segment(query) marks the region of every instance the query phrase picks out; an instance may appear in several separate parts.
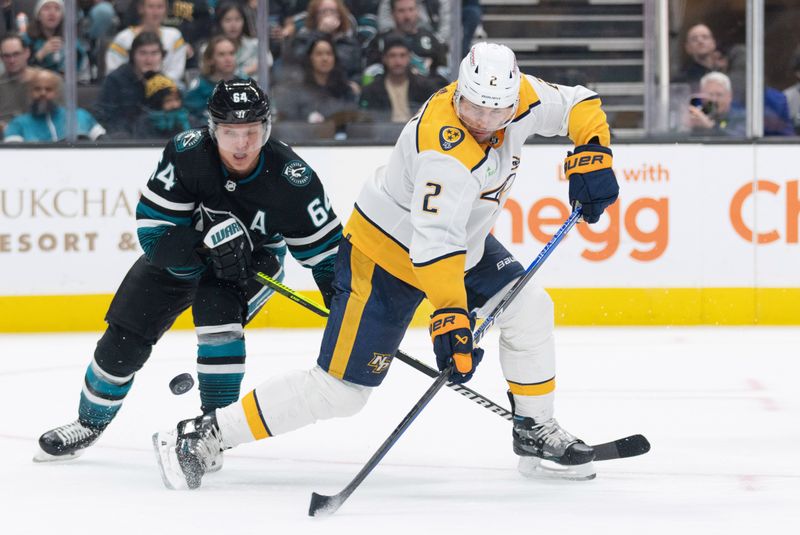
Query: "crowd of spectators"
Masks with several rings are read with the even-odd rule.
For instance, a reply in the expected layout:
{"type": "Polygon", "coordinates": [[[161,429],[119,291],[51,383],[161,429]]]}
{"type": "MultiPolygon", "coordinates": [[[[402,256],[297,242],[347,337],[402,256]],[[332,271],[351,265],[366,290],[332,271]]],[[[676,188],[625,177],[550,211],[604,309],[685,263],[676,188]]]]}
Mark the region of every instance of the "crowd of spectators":
{"type": "MultiPolygon", "coordinates": [[[[258,0],[78,0],[76,58],[79,138],[121,140],[162,140],[182,129],[201,126],[207,123],[205,107],[214,85],[221,79],[258,77],[261,46],[256,36],[258,0]]],[[[336,138],[347,137],[347,126],[355,122],[406,122],[426,99],[449,80],[448,50],[451,19],[449,0],[269,0],[269,41],[266,53],[276,123],[318,124],[331,123],[336,138]]],[[[0,0],[0,135],[7,141],[55,141],[64,139],[62,84],[64,76],[64,0],[0,0]]],[[[480,17],[479,5],[465,0],[464,20],[476,21],[464,42],[467,47],[480,17]]]]}
{"type": "MultiPolygon", "coordinates": [[[[77,0],[77,39],[75,50],[79,113],[79,136],[87,138],[160,140],[181,129],[206,125],[206,102],[215,84],[223,79],[258,77],[260,51],[265,50],[276,123],[286,132],[291,125],[329,125],[330,137],[347,138],[349,125],[368,123],[402,124],[410,118],[431,94],[451,80],[448,49],[453,25],[450,0],[269,0],[269,43],[260,44],[255,34],[259,0],[77,0]]],[[[64,48],[64,0],[0,0],[0,136],[6,141],[26,140],[32,124],[48,126],[29,139],[63,140],[62,89],[66,56],[64,48]],[[29,127],[20,134],[19,121],[9,135],[10,124],[20,116],[29,127]],[[56,96],[44,105],[44,94],[56,96]],[[37,76],[43,70],[52,76],[37,76]]],[[[720,49],[711,24],[686,25],[682,47],[686,58],[671,80],[688,88],[690,98],[681,98],[682,131],[704,136],[745,137],[745,51],[743,44],[720,49]]],[[[790,87],[765,87],[764,135],[800,135],[800,49],[790,67],[798,82],[790,87]]],[[[480,0],[462,0],[463,55],[481,19],[480,0]]]]}
{"type": "MultiPolygon", "coordinates": [[[[725,51],[720,50],[713,32],[709,26],[702,22],[689,27],[685,33],[684,50],[687,58],[673,81],[689,85],[691,93],[689,101],[685,103],[685,125],[692,135],[742,138],[746,136],[746,110],[744,100],[746,93],[746,51],[744,45],[738,44],[725,51]]],[[[782,92],[774,87],[766,86],[764,90],[764,113],[763,120],[765,136],[785,136],[800,135],[800,93],[796,84],[782,92]]],[[[800,81],[800,51],[798,51],[795,67],[800,81]]]]}

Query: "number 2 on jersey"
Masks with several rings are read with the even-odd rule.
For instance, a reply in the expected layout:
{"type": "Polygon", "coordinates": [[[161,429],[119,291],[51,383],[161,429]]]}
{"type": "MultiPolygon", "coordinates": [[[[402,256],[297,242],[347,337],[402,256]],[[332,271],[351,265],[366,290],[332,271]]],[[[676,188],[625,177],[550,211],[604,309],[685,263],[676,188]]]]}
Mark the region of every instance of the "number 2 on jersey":
{"type": "Polygon", "coordinates": [[[433,182],[426,183],[426,187],[434,189],[431,193],[426,194],[424,197],[422,210],[427,212],[434,213],[438,213],[438,208],[433,207],[429,205],[429,201],[434,197],[438,196],[441,192],[441,185],[433,182]]]}

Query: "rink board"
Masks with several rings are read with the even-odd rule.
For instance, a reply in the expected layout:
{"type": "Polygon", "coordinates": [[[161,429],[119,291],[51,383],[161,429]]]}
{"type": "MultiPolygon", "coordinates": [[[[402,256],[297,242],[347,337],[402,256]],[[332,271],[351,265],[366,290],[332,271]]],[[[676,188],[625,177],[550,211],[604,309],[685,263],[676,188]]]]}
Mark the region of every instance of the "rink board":
{"type": "MultiPolygon", "coordinates": [[[[564,325],[744,324],[800,324],[800,292],[798,230],[800,215],[800,173],[792,163],[798,146],[712,145],[620,145],[616,145],[614,164],[621,186],[621,198],[595,226],[577,225],[535,279],[549,290],[556,304],[556,321],[564,325]]],[[[1,150],[0,203],[0,332],[91,330],[102,329],[105,309],[122,277],[140,253],[135,237],[134,212],[139,192],[161,155],[158,149],[48,149],[1,150]]],[[[568,214],[567,185],[559,169],[568,145],[524,146],[513,186],[494,233],[524,265],[530,262],[568,214]]],[[[297,152],[319,172],[339,217],[346,221],[363,180],[388,159],[389,147],[297,148],[297,152]]],[[[321,320],[281,298],[274,298],[255,326],[303,327],[321,325],[321,320]]],[[[311,273],[290,259],[287,263],[287,284],[317,298],[311,273]]],[[[191,327],[189,316],[179,319],[178,327],[191,327]]],[[[428,308],[417,313],[417,324],[423,324],[428,308]]]]}

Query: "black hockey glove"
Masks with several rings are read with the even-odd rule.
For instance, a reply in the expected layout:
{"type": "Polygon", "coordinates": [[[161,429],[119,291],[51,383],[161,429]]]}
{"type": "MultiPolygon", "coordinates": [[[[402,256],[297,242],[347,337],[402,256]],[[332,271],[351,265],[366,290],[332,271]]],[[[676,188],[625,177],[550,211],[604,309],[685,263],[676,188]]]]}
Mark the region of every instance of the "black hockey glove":
{"type": "Polygon", "coordinates": [[[204,235],[203,244],[208,250],[211,265],[214,275],[219,279],[235,282],[242,282],[250,278],[252,274],[251,246],[244,230],[236,219],[230,217],[220,222],[213,224],[204,235]]]}
{"type": "Polygon", "coordinates": [[[460,384],[469,381],[473,376],[475,369],[482,359],[483,355],[483,349],[473,347],[472,329],[476,319],[461,308],[446,308],[435,311],[431,317],[429,328],[437,361],[437,365],[440,371],[448,367],[451,363],[455,364],[450,380],[454,383],[460,384]]]}
{"type": "Polygon", "coordinates": [[[615,202],[618,196],[619,188],[612,166],[612,150],[596,143],[577,146],[573,152],[568,152],[564,165],[565,174],[569,182],[569,198],[571,206],[575,207],[577,200],[583,208],[582,219],[590,224],[596,223],[606,208],[615,202]]]}

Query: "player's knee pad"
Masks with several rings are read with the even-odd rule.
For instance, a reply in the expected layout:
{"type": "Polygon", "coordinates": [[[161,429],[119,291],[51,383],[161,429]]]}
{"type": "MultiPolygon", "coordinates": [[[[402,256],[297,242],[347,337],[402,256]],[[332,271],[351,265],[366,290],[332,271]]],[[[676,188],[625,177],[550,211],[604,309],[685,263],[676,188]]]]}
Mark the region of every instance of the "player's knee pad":
{"type": "Polygon", "coordinates": [[[124,377],[129,376],[140,370],[151,354],[153,343],[138,335],[114,324],[110,324],[99,341],[98,341],[94,355],[94,360],[101,370],[114,377],[124,377]]]}
{"type": "Polygon", "coordinates": [[[312,370],[297,371],[271,378],[255,390],[257,401],[271,435],[279,435],[313,423],[318,420],[350,416],[360,411],[366,403],[372,388],[344,381],[333,377],[316,365],[312,370]]]}
{"type": "Polygon", "coordinates": [[[552,378],[555,372],[554,327],[554,307],[551,298],[540,286],[529,283],[520,292],[515,299],[498,319],[497,323],[500,330],[500,362],[507,380],[534,383],[552,378]]]}
{"type": "Polygon", "coordinates": [[[308,381],[306,385],[306,391],[309,407],[316,418],[321,419],[352,416],[361,410],[365,405],[373,388],[345,381],[334,377],[316,365],[308,373],[308,381]]]}

